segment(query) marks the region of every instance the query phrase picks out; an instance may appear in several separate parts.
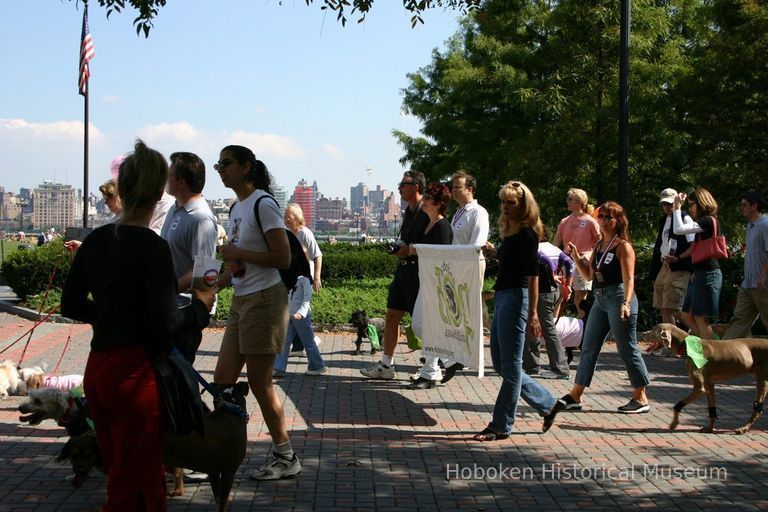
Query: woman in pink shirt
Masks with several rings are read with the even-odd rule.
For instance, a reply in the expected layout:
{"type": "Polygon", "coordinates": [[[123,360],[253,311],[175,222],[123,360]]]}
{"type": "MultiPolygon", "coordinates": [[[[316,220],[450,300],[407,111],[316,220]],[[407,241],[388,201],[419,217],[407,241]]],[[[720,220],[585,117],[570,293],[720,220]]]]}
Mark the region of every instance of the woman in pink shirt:
{"type": "MultiPolygon", "coordinates": [[[[588,259],[596,243],[600,238],[600,231],[597,221],[591,215],[593,208],[588,202],[588,195],[583,189],[571,188],[567,194],[567,206],[571,214],[561,220],[558,226],[554,241],[554,245],[563,249],[569,256],[574,257],[570,252],[569,244],[574,244],[580,253],[585,254],[588,259]]],[[[575,267],[573,279],[573,291],[574,303],[578,310],[578,306],[592,288],[592,282],[586,278],[575,267]]]]}

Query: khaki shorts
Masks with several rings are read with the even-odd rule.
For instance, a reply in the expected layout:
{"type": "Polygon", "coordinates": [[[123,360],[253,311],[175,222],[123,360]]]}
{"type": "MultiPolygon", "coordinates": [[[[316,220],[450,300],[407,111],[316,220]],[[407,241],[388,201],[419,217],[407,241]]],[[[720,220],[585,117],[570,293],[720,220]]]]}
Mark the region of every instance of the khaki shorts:
{"type": "Polygon", "coordinates": [[[664,264],[661,269],[654,283],[653,303],[653,307],[657,309],[668,309],[677,311],[681,310],[688,286],[690,281],[691,273],[686,271],[670,271],[668,264],[664,264]]]}
{"type": "Polygon", "coordinates": [[[590,291],[592,288],[592,280],[586,280],[579,271],[577,267],[574,264],[573,275],[573,291],[590,291]]]}
{"type": "Polygon", "coordinates": [[[276,355],[282,352],[285,341],[288,322],[288,294],[284,284],[280,282],[275,285],[264,290],[243,296],[234,296],[222,344],[229,344],[237,346],[242,355],[276,355]]]}

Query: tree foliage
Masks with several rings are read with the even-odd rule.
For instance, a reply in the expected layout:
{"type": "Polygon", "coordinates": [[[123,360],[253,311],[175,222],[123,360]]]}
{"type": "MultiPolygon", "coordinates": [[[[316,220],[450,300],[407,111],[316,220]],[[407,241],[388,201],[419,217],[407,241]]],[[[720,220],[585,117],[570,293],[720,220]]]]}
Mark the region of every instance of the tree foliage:
{"type": "MultiPolygon", "coordinates": [[[[153,25],[153,20],[159,15],[159,9],[166,5],[166,0],[98,0],[98,4],[107,10],[108,17],[113,13],[121,13],[127,5],[137,10],[138,14],[133,23],[136,28],[137,35],[143,33],[147,38],[153,25]]],[[[404,9],[412,14],[411,21],[412,27],[424,22],[422,16],[426,10],[441,7],[454,9],[464,13],[479,7],[483,0],[402,0],[404,9]]],[[[316,3],[321,5],[320,10],[335,12],[337,20],[344,26],[348,20],[346,16],[359,15],[357,22],[362,23],[373,8],[374,0],[321,0],[316,3]]],[[[304,0],[307,6],[315,4],[315,0],[304,0]]],[[[283,0],[279,0],[278,4],[283,5],[283,0]]]]}
{"type": "MultiPolygon", "coordinates": [[[[479,199],[494,208],[497,187],[512,178],[529,183],[541,203],[545,219],[551,227],[564,213],[565,194],[569,187],[585,188],[598,203],[615,197],[617,186],[619,22],[619,2],[612,0],[490,0],[472,14],[444,49],[434,51],[430,64],[409,75],[403,102],[405,110],[422,121],[421,135],[394,133],[406,153],[400,162],[422,171],[432,179],[444,179],[460,167],[475,175],[480,181],[479,199]]],[[[696,186],[710,186],[715,196],[734,204],[733,196],[753,187],[758,175],[765,184],[766,134],[766,6],[757,0],[633,0],[632,7],[630,102],[630,197],[628,207],[634,226],[650,234],[660,213],[657,193],[666,186],[686,190],[696,186]],[[719,168],[750,169],[737,190],[726,185],[735,182],[719,168]]],[[[737,219],[734,207],[725,214],[732,222],[737,219]]]]}

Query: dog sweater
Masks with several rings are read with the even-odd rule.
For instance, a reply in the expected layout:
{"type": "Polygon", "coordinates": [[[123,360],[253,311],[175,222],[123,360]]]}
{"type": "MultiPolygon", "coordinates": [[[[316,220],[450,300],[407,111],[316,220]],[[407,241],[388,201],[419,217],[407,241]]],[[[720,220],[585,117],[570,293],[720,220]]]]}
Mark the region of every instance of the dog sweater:
{"type": "Polygon", "coordinates": [[[43,383],[43,387],[50,387],[64,391],[68,391],[81,385],[83,380],[83,375],[66,375],[64,376],[45,376],[43,383]]]}
{"type": "Polygon", "coordinates": [[[378,333],[374,325],[369,324],[367,328],[367,335],[370,341],[373,348],[380,349],[380,344],[379,340],[378,333]]]}
{"type": "Polygon", "coordinates": [[[702,368],[709,360],[703,355],[703,349],[701,343],[701,338],[691,335],[690,335],[685,338],[686,348],[686,353],[698,369],[702,368]]]}

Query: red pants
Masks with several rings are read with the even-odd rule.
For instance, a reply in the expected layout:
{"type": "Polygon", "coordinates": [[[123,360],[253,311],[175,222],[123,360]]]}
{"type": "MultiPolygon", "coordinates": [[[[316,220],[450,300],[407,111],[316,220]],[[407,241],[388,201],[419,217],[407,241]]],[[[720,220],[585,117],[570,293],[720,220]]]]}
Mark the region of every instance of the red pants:
{"type": "Polygon", "coordinates": [[[154,368],[144,347],[130,346],[111,350],[107,352],[90,352],[84,378],[84,386],[90,415],[94,422],[100,451],[108,477],[107,498],[103,511],[166,511],[165,479],[163,461],[163,446],[164,428],[154,368]]]}

